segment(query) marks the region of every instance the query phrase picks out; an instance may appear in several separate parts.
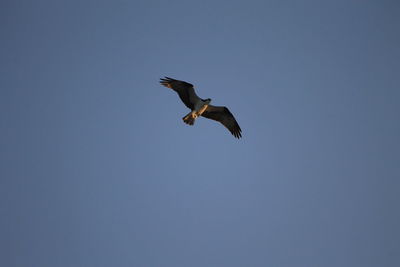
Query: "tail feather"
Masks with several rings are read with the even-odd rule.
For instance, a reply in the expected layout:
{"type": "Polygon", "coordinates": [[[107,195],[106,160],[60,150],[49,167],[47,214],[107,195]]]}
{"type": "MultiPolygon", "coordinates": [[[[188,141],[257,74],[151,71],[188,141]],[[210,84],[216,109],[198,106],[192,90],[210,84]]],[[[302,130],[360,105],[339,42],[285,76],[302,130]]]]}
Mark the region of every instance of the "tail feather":
{"type": "Polygon", "coordinates": [[[182,118],[185,123],[189,125],[194,125],[195,119],[192,115],[192,113],[187,114],[185,117],[182,118]]]}

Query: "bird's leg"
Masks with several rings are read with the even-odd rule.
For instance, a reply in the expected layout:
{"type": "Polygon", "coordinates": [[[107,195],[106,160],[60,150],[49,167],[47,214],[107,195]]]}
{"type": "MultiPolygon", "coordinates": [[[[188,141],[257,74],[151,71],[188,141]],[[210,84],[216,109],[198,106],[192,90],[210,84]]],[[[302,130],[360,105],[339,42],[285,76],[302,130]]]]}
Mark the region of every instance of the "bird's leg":
{"type": "Polygon", "coordinates": [[[191,116],[192,119],[196,119],[197,117],[196,112],[195,111],[191,111],[190,113],[186,115],[183,119],[186,120],[190,118],[191,116]]]}
{"type": "Polygon", "coordinates": [[[208,105],[204,105],[198,110],[194,110],[189,113],[184,117],[182,118],[184,122],[190,125],[193,125],[196,119],[201,116],[202,113],[207,109],[208,105]]]}
{"type": "Polygon", "coordinates": [[[197,117],[196,111],[192,111],[189,113],[184,117],[183,116],[183,121],[188,124],[191,125],[193,125],[195,121],[198,116],[197,117]]]}

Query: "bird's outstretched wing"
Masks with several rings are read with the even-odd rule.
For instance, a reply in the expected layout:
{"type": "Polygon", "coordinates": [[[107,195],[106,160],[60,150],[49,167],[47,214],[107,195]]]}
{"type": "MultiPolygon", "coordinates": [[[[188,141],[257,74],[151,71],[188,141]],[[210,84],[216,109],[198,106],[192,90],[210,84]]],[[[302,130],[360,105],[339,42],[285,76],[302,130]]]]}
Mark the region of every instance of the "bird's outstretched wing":
{"type": "Polygon", "coordinates": [[[205,111],[203,112],[201,116],[217,121],[224,125],[232,134],[234,137],[238,138],[238,139],[242,137],[241,133],[241,129],[239,125],[233,115],[229,110],[227,107],[209,105],[205,111]]]}
{"type": "Polygon", "coordinates": [[[195,93],[193,85],[184,81],[177,80],[167,77],[160,79],[160,83],[166,87],[170,88],[177,92],[179,96],[182,101],[189,109],[194,110],[194,103],[199,100],[199,97],[195,93]]]}

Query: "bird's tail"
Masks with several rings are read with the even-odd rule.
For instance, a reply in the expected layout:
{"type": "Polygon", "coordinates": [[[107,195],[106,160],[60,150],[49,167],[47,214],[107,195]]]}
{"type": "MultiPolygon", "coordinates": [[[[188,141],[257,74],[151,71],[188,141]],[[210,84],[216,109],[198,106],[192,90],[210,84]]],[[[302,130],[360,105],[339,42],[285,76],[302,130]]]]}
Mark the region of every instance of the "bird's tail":
{"type": "Polygon", "coordinates": [[[196,115],[192,112],[190,112],[190,113],[186,115],[186,116],[182,118],[185,123],[189,125],[194,125],[195,120],[197,116],[194,116],[196,115]]]}

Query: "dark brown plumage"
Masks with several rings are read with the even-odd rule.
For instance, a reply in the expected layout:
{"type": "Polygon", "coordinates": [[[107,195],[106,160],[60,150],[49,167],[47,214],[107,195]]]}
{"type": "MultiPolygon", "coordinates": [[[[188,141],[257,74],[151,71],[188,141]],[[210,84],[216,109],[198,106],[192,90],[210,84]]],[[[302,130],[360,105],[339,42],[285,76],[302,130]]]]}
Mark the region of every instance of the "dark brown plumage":
{"type": "Polygon", "coordinates": [[[192,84],[182,81],[173,79],[168,77],[166,77],[160,79],[160,83],[165,86],[173,90],[178,93],[179,96],[182,101],[189,109],[193,110],[194,108],[194,104],[190,100],[190,94],[194,94],[195,96],[194,88],[192,84]]]}
{"type": "Polygon", "coordinates": [[[198,115],[220,122],[223,125],[230,131],[232,135],[238,139],[242,137],[241,133],[241,129],[239,125],[233,115],[226,106],[215,106],[208,104],[212,99],[202,99],[197,96],[194,89],[193,85],[186,82],[166,77],[160,79],[160,83],[165,86],[177,92],[179,96],[182,101],[192,112],[187,115],[183,118],[184,122],[192,126],[198,115]],[[204,107],[202,111],[200,107],[204,107]]]}
{"type": "Polygon", "coordinates": [[[233,115],[229,110],[227,107],[221,106],[215,106],[209,105],[205,111],[203,112],[201,116],[217,121],[224,125],[231,133],[234,137],[238,138],[242,137],[241,133],[241,129],[239,125],[233,115]]]}

